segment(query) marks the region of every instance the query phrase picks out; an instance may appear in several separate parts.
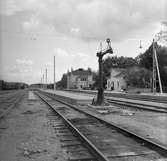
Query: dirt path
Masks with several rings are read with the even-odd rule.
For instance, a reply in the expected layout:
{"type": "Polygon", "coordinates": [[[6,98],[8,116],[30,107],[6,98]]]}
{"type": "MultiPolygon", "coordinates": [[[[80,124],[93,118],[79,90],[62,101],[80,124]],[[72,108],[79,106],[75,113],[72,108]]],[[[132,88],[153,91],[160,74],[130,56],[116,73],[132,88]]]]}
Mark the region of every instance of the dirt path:
{"type": "Polygon", "coordinates": [[[0,120],[0,161],[56,161],[63,161],[67,160],[67,156],[65,152],[61,148],[59,140],[57,137],[53,128],[50,124],[49,119],[46,117],[49,112],[48,107],[44,104],[35,96],[31,92],[24,97],[19,106],[12,110],[8,116],[4,120],[0,120]]]}

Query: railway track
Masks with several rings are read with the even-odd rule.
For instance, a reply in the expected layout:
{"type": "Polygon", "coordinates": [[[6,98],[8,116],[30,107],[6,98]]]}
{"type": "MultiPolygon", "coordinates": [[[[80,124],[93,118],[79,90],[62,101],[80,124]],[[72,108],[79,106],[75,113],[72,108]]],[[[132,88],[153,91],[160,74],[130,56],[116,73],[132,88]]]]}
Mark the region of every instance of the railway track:
{"type": "MultiPolygon", "coordinates": [[[[147,101],[154,102],[163,103],[167,104],[167,97],[163,96],[149,95],[132,94],[122,93],[106,93],[105,91],[104,95],[108,97],[113,97],[120,98],[131,99],[136,100],[147,101]]],[[[68,90],[66,91],[77,93],[83,93],[88,94],[95,95],[98,93],[95,91],[87,91],[81,90],[83,91],[75,90],[68,90]]]]}
{"type": "Polygon", "coordinates": [[[20,101],[24,94],[25,94],[24,91],[15,91],[15,92],[3,94],[4,95],[0,97],[0,119],[4,118],[10,111],[10,110],[16,106],[20,101]]]}
{"type": "MultiPolygon", "coordinates": [[[[165,100],[162,101],[166,103],[161,103],[157,101],[153,101],[151,100],[150,102],[148,98],[142,99],[137,100],[136,97],[135,96],[133,101],[133,97],[129,97],[124,94],[119,94],[113,93],[112,95],[115,97],[108,97],[111,96],[111,93],[109,94],[105,93],[106,97],[105,97],[107,102],[110,104],[117,106],[117,105],[130,108],[134,108],[139,109],[156,112],[167,113],[167,102],[165,102],[165,100]],[[119,99],[119,95],[121,96],[119,99]],[[125,97],[122,96],[124,95],[125,97]]],[[[84,94],[86,94],[83,91],[81,92],[84,94]]],[[[137,98],[140,98],[139,95],[137,98]]],[[[88,92],[87,94],[89,95],[88,92]]]]}
{"type": "Polygon", "coordinates": [[[17,90],[1,90],[0,92],[0,96],[3,95],[9,94],[17,92],[17,90]]]}
{"type": "MultiPolygon", "coordinates": [[[[90,152],[93,156],[92,158],[86,158],[89,160],[93,159],[93,160],[124,161],[122,160],[135,161],[148,161],[150,160],[155,161],[159,159],[163,160],[167,159],[167,148],[151,141],[127,130],[98,118],[79,109],[75,106],[67,103],[63,101],[58,100],[54,97],[43,92],[37,93],[37,95],[40,96],[43,101],[47,104],[64,120],[66,125],[70,126],[70,130],[75,132],[80,141],[88,148],[90,152]],[[56,101],[60,102],[59,105],[56,105],[56,101]]],[[[68,130],[63,130],[64,126],[59,126],[58,124],[58,128],[63,131],[63,135],[68,135],[68,130]]],[[[73,150],[77,149],[74,144],[73,150]]],[[[81,160],[80,158],[75,160],[81,160]]]]}
{"type": "Polygon", "coordinates": [[[167,113],[167,104],[165,108],[165,106],[159,106],[151,104],[146,103],[148,104],[140,103],[135,101],[121,100],[117,99],[113,99],[108,97],[107,99],[106,97],[107,102],[110,104],[115,105],[119,105],[125,107],[125,106],[129,108],[129,107],[134,108],[145,110],[150,111],[156,112],[167,113]]]}
{"type": "MultiPolygon", "coordinates": [[[[57,114],[55,115],[51,115],[52,125],[55,129],[62,143],[62,148],[65,148],[65,152],[66,150],[70,156],[69,161],[108,161],[108,159],[91,143],[75,126],[65,117],[56,109],[55,105],[55,101],[54,101],[48,97],[45,96],[38,93],[35,93],[57,114]]],[[[62,107],[62,103],[58,103],[58,108],[60,108],[62,107]]]]}
{"type": "Polygon", "coordinates": [[[167,97],[163,96],[146,95],[134,94],[125,94],[117,93],[113,93],[107,94],[106,92],[105,96],[115,97],[120,98],[130,99],[137,100],[147,101],[154,102],[163,103],[167,104],[167,97]]]}
{"type": "Polygon", "coordinates": [[[0,95],[0,101],[1,103],[5,102],[10,99],[13,99],[11,98],[19,92],[13,91],[12,92],[8,92],[2,93],[0,95]]]}

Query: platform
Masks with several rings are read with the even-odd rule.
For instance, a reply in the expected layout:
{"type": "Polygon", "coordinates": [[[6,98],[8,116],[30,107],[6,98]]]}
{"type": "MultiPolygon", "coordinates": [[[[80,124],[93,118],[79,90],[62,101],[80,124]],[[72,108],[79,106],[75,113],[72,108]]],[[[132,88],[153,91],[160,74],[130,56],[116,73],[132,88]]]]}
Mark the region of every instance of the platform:
{"type": "MultiPolygon", "coordinates": [[[[46,90],[40,90],[42,91],[53,94],[54,95],[61,100],[65,100],[67,102],[74,104],[91,104],[92,102],[92,100],[94,96],[92,95],[84,95],[82,91],[82,93],[77,93],[75,92],[73,93],[69,91],[50,90],[48,89],[46,90]]],[[[149,107],[154,107],[159,108],[157,107],[161,108],[159,107],[166,109],[167,107],[167,105],[165,103],[161,103],[148,101],[138,100],[123,98],[109,97],[105,96],[105,98],[111,99],[116,101],[116,100],[125,102],[134,103],[141,105],[145,105],[149,107]]]]}
{"type": "MultiPolygon", "coordinates": [[[[117,93],[110,91],[105,91],[104,94],[105,94],[105,98],[121,101],[125,101],[131,103],[143,104],[145,105],[157,107],[167,108],[167,104],[165,103],[151,101],[152,98],[155,98],[161,100],[165,102],[167,102],[167,93],[161,94],[156,94],[156,95],[149,93],[151,94],[128,94],[119,92],[117,93]],[[147,98],[147,102],[146,100],[139,99],[142,98],[147,98]],[[127,97],[125,98],[121,96],[123,96],[126,95],[127,97]],[[150,98],[150,102],[149,100],[150,98]]],[[[97,91],[93,90],[67,90],[70,91],[76,94],[76,93],[80,94],[80,93],[84,94],[88,94],[89,96],[92,95],[92,97],[97,94],[97,91]]]]}
{"type": "Polygon", "coordinates": [[[93,96],[86,96],[82,94],[77,93],[73,93],[65,91],[54,90],[50,90],[49,89],[45,90],[41,90],[41,91],[52,94],[58,98],[66,101],[67,102],[74,104],[91,104],[92,102],[93,96]]]}

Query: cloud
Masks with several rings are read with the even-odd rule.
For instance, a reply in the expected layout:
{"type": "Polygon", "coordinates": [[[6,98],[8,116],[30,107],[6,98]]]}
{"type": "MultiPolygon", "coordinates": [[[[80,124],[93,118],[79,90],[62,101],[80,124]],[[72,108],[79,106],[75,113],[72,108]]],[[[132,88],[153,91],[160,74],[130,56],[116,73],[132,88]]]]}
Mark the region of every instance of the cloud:
{"type": "Polygon", "coordinates": [[[30,33],[34,33],[38,34],[42,33],[43,34],[47,34],[51,35],[56,33],[54,26],[51,24],[47,24],[42,21],[41,20],[38,16],[32,15],[34,16],[32,16],[27,20],[23,22],[22,21],[22,26],[24,31],[30,33]]]}
{"type": "Polygon", "coordinates": [[[54,50],[56,61],[55,65],[56,67],[56,73],[60,73],[57,75],[63,75],[61,74],[68,72],[66,71],[72,67],[76,69],[80,67],[85,68],[86,68],[90,65],[88,63],[88,59],[91,59],[91,57],[87,56],[89,55],[83,52],[80,52],[72,53],[61,48],[55,48],[54,50]],[[60,70],[57,70],[58,69],[60,70]]]}
{"type": "Polygon", "coordinates": [[[86,61],[90,58],[89,57],[87,54],[80,52],[76,54],[77,56],[77,58],[82,59],[80,60],[86,61]]]}
{"type": "Polygon", "coordinates": [[[72,27],[71,30],[72,33],[77,33],[75,34],[79,33],[80,29],[77,27],[72,27]]]}
{"type": "Polygon", "coordinates": [[[24,29],[29,30],[34,29],[35,27],[35,29],[39,27],[40,23],[40,20],[39,19],[35,17],[31,17],[30,20],[23,22],[23,25],[24,29]]]}
{"type": "Polygon", "coordinates": [[[33,63],[30,61],[20,60],[18,59],[15,65],[10,67],[7,69],[5,77],[7,77],[8,80],[13,81],[18,81],[19,78],[19,81],[30,83],[33,83],[30,81],[37,79],[38,77],[38,75],[36,71],[35,73],[31,65],[33,63]]]}
{"type": "Polygon", "coordinates": [[[129,37],[134,34],[138,31],[143,30],[147,33],[146,28],[153,29],[157,23],[164,20],[166,12],[167,7],[166,0],[161,0],[157,1],[153,0],[145,1],[147,0],[128,0],[124,1],[112,0],[49,0],[2,0],[2,9],[1,14],[12,15],[19,13],[30,12],[30,17],[22,23],[24,29],[30,31],[36,29],[37,31],[41,29],[48,32],[51,30],[57,33],[62,34],[66,36],[71,36],[76,37],[83,40],[103,40],[108,37],[110,37],[112,41],[122,40],[129,37]]]}
{"type": "Polygon", "coordinates": [[[19,12],[28,11],[32,11],[37,12],[37,10],[44,9],[46,4],[44,3],[40,0],[23,0],[25,1],[21,0],[1,0],[0,3],[1,9],[0,7],[1,11],[0,9],[0,14],[8,15],[9,16],[19,12]]]}
{"type": "Polygon", "coordinates": [[[33,65],[33,61],[32,60],[24,59],[16,59],[16,63],[19,65],[33,65]]]}
{"type": "Polygon", "coordinates": [[[47,67],[53,67],[53,62],[46,62],[44,65],[47,67]]]}
{"type": "Polygon", "coordinates": [[[20,66],[14,66],[10,69],[10,73],[15,74],[25,74],[28,75],[26,74],[32,72],[32,68],[20,68],[20,66]]]}
{"type": "Polygon", "coordinates": [[[29,79],[29,77],[31,81],[32,76],[30,75],[33,75],[33,70],[32,65],[34,64],[32,60],[24,59],[16,59],[16,63],[15,65],[10,67],[9,69],[8,67],[7,74],[8,75],[12,76],[11,77],[11,78],[15,78],[19,79],[18,78],[22,80],[29,79]]]}
{"type": "Polygon", "coordinates": [[[61,48],[56,48],[55,47],[54,52],[56,55],[56,56],[64,58],[67,58],[74,57],[74,54],[71,54],[69,53],[65,50],[61,48]]]}
{"type": "Polygon", "coordinates": [[[57,59],[59,58],[60,59],[67,59],[69,61],[75,59],[73,58],[80,59],[87,59],[89,56],[85,53],[82,52],[74,53],[67,52],[67,51],[61,48],[55,48],[54,51],[55,54],[57,59]]]}

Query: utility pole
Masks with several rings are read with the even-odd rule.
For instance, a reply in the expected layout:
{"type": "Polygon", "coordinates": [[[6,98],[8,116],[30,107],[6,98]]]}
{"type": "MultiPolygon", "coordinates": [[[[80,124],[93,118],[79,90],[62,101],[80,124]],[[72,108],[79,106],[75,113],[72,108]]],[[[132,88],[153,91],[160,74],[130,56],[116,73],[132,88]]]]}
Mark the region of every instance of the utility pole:
{"type": "Polygon", "coordinates": [[[153,49],[153,92],[155,95],[156,91],[156,84],[157,80],[156,79],[158,75],[158,81],[161,95],[163,93],[161,79],[160,74],[158,61],[157,56],[157,52],[155,47],[155,43],[160,41],[161,42],[165,42],[166,44],[167,40],[167,22],[163,22],[162,24],[161,22],[161,31],[157,34],[155,35],[155,39],[153,39],[153,45],[152,43],[153,49]]]}
{"type": "Polygon", "coordinates": [[[156,71],[156,66],[155,57],[155,53],[154,40],[153,41],[153,56],[152,54],[153,58],[153,85],[152,83],[153,87],[153,92],[155,95],[156,91],[156,76],[157,78],[156,71]]]}
{"type": "Polygon", "coordinates": [[[156,91],[156,71],[158,75],[158,79],[160,91],[161,95],[163,93],[162,89],[161,76],[160,78],[159,66],[158,62],[157,55],[155,47],[155,43],[153,39],[153,92],[155,95],[156,91]]]}
{"type": "Polygon", "coordinates": [[[113,51],[111,47],[111,43],[109,37],[106,41],[108,45],[107,48],[108,49],[102,50],[102,48],[100,52],[97,52],[98,61],[99,65],[99,84],[98,91],[97,102],[95,102],[95,105],[100,105],[104,104],[104,95],[103,80],[103,65],[102,63],[103,59],[102,61],[103,56],[107,54],[108,53],[113,54],[113,51]]]}
{"type": "Polygon", "coordinates": [[[42,88],[43,81],[43,77],[41,77],[41,84],[40,88],[42,88]]]}
{"type": "Polygon", "coordinates": [[[56,90],[56,86],[55,77],[55,55],[54,57],[54,90],[56,90]]]}
{"type": "Polygon", "coordinates": [[[45,87],[47,90],[47,69],[46,67],[45,74],[45,79],[46,87],[45,87]]]}
{"type": "Polygon", "coordinates": [[[45,77],[43,73],[43,90],[45,87],[45,77]]]}

